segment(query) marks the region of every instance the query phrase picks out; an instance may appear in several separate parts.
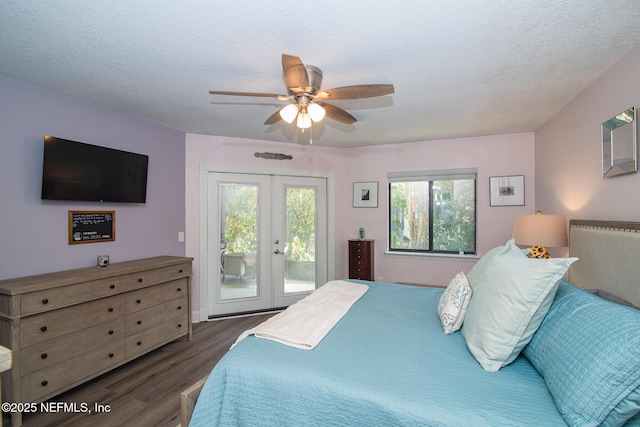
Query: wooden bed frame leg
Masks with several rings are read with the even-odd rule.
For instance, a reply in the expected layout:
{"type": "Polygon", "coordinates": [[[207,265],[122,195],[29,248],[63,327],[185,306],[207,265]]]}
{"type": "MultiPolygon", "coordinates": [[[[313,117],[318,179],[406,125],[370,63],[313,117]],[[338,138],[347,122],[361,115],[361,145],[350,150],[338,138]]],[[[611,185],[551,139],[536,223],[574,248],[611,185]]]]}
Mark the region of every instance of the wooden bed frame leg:
{"type": "Polygon", "coordinates": [[[189,423],[193,413],[194,408],[201,390],[208,376],[201,379],[182,392],[180,397],[181,399],[181,427],[187,427],[189,423]]]}

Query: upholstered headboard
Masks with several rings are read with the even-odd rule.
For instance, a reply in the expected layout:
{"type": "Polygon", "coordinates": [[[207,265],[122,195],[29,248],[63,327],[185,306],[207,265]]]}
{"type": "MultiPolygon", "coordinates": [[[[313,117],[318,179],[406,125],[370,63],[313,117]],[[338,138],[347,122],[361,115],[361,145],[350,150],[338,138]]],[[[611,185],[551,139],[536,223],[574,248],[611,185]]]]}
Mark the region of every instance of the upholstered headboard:
{"type": "Polygon", "coordinates": [[[622,298],[640,308],[640,222],[596,221],[571,219],[570,223],[569,236],[569,248],[570,256],[579,257],[579,261],[572,264],[568,276],[569,281],[585,289],[601,289],[622,298]]]}

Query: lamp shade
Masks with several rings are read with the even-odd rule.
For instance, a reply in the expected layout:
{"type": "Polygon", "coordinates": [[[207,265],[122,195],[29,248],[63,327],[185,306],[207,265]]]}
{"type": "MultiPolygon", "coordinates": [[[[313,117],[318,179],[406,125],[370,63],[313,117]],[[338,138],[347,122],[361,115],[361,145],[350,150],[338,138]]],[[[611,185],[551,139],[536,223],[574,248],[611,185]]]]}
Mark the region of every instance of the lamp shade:
{"type": "Polygon", "coordinates": [[[567,232],[566,227],[566,217],[563,215],[546,215],[539,213],[534,215],[516,215],[514,219],[513,230],[513,237],[517,245],[526,246],[560,247],[564,247],[568,246],[567,232]]]}

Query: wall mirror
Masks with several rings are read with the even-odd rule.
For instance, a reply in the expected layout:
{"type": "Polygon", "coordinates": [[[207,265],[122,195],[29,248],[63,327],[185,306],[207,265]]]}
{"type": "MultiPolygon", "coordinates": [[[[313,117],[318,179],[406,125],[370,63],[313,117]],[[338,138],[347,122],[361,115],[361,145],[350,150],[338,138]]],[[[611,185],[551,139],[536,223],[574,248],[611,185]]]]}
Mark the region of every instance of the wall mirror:
{"type": "Polygon", "coordinates": [[[609,177],[633,172],[637,171],[637,148],[636,133],[635,107],[632,107],[602,123],[602,173],[603,177],[609,177]]]}

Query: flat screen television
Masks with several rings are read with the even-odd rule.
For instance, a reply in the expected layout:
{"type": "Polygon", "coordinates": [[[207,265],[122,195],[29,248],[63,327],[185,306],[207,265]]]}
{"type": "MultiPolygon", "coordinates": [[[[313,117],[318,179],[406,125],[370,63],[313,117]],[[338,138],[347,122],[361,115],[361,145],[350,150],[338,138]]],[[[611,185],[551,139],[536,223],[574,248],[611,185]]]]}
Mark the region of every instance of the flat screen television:
{"type": "Polygon", "coordinates": [[[44,153],[42,187],[41,199],[56,200],[146,203],[146,197],[148,162],[148,156],[59,138],[45,135],[44,140],[44,153]]]}

